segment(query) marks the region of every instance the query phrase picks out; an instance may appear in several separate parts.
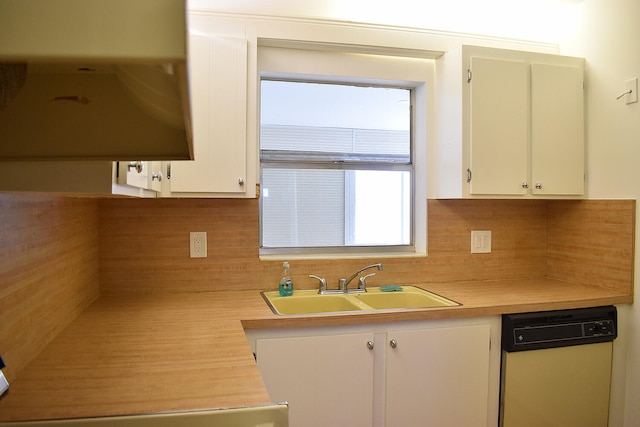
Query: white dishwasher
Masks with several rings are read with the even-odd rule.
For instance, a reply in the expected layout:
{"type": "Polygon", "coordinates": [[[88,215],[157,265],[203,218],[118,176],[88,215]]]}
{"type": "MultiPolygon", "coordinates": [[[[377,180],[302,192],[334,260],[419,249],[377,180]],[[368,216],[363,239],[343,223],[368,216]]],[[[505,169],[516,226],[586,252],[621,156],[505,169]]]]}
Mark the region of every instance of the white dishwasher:
{"type": "Polygon", "coordinates": [[[502,324],[502,370],[500,406],[500,427],[606,427],[608,423],[611,367],[613,341],[617,336],[617,312],[614,306],[503,315],[502,324]]]}

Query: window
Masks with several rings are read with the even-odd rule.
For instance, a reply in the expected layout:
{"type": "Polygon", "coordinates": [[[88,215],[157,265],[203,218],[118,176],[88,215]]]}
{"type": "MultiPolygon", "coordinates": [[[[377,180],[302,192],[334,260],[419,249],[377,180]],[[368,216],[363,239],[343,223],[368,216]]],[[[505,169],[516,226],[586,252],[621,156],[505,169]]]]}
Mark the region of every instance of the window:
{"type": "MultiPolygon", "coordinates": [[[[268,48],[269,54],[262,62],[275,69],[265,71],[260,64],[261,58],[259,49],[260,85],[260,195],[261,255],[284,253],[300,253],[304,254],[418,252],[426,239],[424,165],[417,168],[415,163],[416,151],[423,157],[426,135],[424,117],[416,132],[414,103],[417,98],[421,104],[417,109],[424,115],[426,101],[424,83],[400,77],[415,58],[402,58],[396,68],[401,71],[388,78],[369,75],[371,56],[367,58],[365,73],[343,77],[337,75],[322,51],[321,67],[314,67],[314,59],[292,60],[292,49],[280,49],[287,53],[279,62],[268,48]],[[306,67],[321,72],[320,68],[329,66],[334,72],[315,74],[284,72],[278,70],[292,65],[297,72],[306,67]],[[414,139],[417,133],[423,145],[416,150],[414,139]]],[[[379,57],[374,60],[388,65],[387,57],[379,57]]],[[[343,56],[339,59],[353,60],[354,56],[343,56]]],[[[413,76],[419,73],[414,70],[404,74],[413,76]]],[[[339,69],[341,62],[332,63],[339,69]]]]}

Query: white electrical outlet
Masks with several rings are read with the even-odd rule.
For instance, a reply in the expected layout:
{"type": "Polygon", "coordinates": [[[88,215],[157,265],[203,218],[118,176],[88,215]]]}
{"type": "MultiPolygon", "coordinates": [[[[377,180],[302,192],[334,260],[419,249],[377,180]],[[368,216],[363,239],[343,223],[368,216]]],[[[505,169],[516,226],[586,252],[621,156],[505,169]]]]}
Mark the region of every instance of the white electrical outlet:
{"type": "Polygon", "coordinates": [[[190,258],[207,258],[207,239],[206,232],[190,232],[190,258]]]}
{"type": "Polygon", "coordinates": [[[491,253],[491,230],[487,231],[471,231],[471,253],[491,253]]]}

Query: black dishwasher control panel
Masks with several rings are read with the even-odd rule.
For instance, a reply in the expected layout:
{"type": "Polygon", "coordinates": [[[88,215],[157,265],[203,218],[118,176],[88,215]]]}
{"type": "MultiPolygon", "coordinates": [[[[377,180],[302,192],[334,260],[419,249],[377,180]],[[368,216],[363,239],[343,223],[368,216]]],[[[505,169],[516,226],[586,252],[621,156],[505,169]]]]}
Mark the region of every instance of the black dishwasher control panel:
{"type": "Polygon", "coordinates": [[[614,306],[588,308],[502,315],[502,348],[508,352],[568,346],[611,341],[617,337],[617,312],[614,306]]]}

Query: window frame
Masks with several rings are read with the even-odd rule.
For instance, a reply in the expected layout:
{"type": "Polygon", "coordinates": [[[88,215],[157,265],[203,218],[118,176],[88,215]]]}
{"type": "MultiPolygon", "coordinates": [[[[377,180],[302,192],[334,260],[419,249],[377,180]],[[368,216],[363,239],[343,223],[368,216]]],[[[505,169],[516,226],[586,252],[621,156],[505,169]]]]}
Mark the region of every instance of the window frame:
{"type": "MultiPolygon", "coordinates": [[[[323,69],[318,69],[319,73],[301,73],[306,68],[315,70],[313,66],[307,67],[303,64],[309,59],[309,55],[324,58],[329,55],[344,59],[345,55],[354,57],[347,52],[334,52],[312,51],[280,48],[268,47],[267,49],[283,55],[279,61],[274,61],[280,66],[273,67],[273,52],[269,52],[270,58],[267,62],[272,65],[262,66],[260,59],[260,47],[258,65],[258,117],[260,117],[259,89],[263,80],[277,80],[388,87],[407,89],[411,91],[411,116],[409,165],[411,170],[410,241],[408,245],[306,247],[281,247],[277,248],[263,247],[262,194],[260,198],[259,251],[260,259],[307,258],[329,258],[354,256],[358,257],[372,255],[379,256],[426,256],[426,176],[427,104],[432,102],[433,94],[427,94],[426,85],[432,87],[433,69],[433,60],[422,58],[408,58],[417,61],[431,61],[431,65],[425,64],[423,69],[424,73],[421,78],[415,78],[417,72],[398,73],[390,77],[379,73],[356,73],[357,77],[350,75],[345,78],[346,73],[330,64],[323,69]],[[302,56],[299,61],[290,61],[297,52],[302,56]]],[[[346,161],[340,166],[346,169],[365,169],[369,170],[379,167],[374,163],[346,161]]],[[[263,162],[261,146],[258,140],[259,163],[258,161],[259,179],[262,183],[263,162]]],[[[278,163],[272,157],[270,166],[296,167],[286,162],[278,163]]]]}

